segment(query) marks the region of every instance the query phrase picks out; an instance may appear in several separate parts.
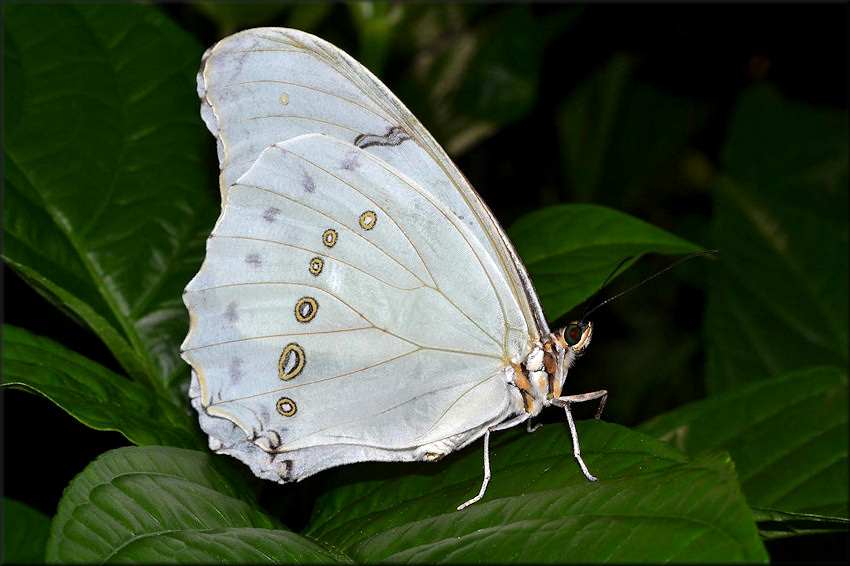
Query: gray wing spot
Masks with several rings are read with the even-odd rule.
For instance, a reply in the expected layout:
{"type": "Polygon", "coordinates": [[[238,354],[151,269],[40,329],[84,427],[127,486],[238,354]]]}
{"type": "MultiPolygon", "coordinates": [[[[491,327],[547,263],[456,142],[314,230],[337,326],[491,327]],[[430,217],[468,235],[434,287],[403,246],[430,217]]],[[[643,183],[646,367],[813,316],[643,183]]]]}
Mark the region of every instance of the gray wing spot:
{"type": "Polygon", "coordinates": [[[231,379],[231,383],[234,385],[238,384],[243,376],[242,363],[242,359],[237,357],[232,359],[230,364],[228,368],[228,373],[231,379]]]}
{"type": "Polygon", "coordinates": [[[306,192],[311,193],[315,192],[315,183],[313,179],[310,175],[303,171],[303,175],[301,181],[302,186],[306,192]]]}
{"type": "Polygon", "coordinates": [[[384,135],[368,134],[361,134],[356,137],[353,144],[362,149],[365,149],[372,146],[397,146],[407,140],[411,140],[410,136],[400,127],[394,126],[387,129],[387,131],[384,135]]]}
{"type": "Polygon", "coordinates": [[[360,167],[359,157],[355,152],[350,152],[346,154],[346,155],[342,163],[341,168],[345,170],[354,170],[360,167]]]}
{"type": "Polygon", "coordinates": [[[239,319],[239,315],[237,309],[237,304],[235,301],[229,303],[226,309],[225,313],[225,317],[229,323],[236,323],[239,319]]]}
{"type": "Polygon", "coordinates": [[[256,253],[246,254],[245,261],[246,263],[255,268],[259,268],[262,264],[262,260],[260,254],[256,253]]]}
{"type": "Polygon", "coordinates": [[[275,221],[277,217],[281,212],[281,210],[275,207],[270,207],[264,211],[262,216],[265,221],[270,223],[275,221]]]}

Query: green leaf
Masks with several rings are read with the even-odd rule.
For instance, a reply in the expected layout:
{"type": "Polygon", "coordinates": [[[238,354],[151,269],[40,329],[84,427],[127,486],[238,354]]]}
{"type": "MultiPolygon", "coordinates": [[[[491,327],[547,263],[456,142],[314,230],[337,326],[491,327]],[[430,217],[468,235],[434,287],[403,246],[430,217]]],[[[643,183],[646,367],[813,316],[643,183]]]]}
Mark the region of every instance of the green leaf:
{"type": "Polygon", "coordinates": [[[595,293],[609,275],[623,259],[633,257],[628,266],[645,253],[683,254],[701,251],[699,247],[665,231],[619,211],[595,205],[575,204],[553,206],[538,210],[522,217],[509,228],[508,233],[527,268],[550,320],[555,320],[595,293]]]}
{"type": "Polygon", "coordinates": [[[454,508],[477,492],[481,481],[481,443],[437,463],[405,465],[409,471],[393,479],[383,478],[380,469],[401,464],[367,465],[332,472],[330,484],[336,486],[321,497],[306,534],[334,545],[358,561],[421,562],[546,562],[767,561],[750,512],[739,490],[729,458],[722,455],[691,463],[665,443],[601,421],[584,421],[578,427],[586,463],[600,481],[588,483],[574,460],[566,426],[548,425],[530,435],[518,429],[494,434],[491,455],[493,478],[483,500],[459,512],[454,508]]]}
{"type": "Polygon", "coordinates": [[[825,364],[847,367],[848,363],[848,218],[848,153],[846,113],[794,103],[767,87],[755,87],[742,94],[723,151],[724,174],[716,186],[716,213],[712,229],[712,245],[722,251],[722,258],[709,281],[705,325],[707,345],[707,386],[710,392],[730,391],[756,378],[771,378],[795,369],[825,364]]]}
{"type": "Polygon", "coordinates": [[[464,109],[464,113],[475,120],[495,123],[500,126],[511,123],[525,116],[532,108],[537,98],[538,79],[543,60],[543,39],[530,31],[538,24],[529,6],[522,4],[500,11],[494,20],[479,30],[477,41],[477,51],[467,67],[453,102],[454,106],[464,109]]]}
{"type": "Polygon", "coordinates": [[[776,511],[755,508],[753,513],[759,525],[760,535],[763,540],[771,540],[795,536],[842,532],[847,531],[850,526],[850,520],[843,518],[827,517],[803,513],[787,513],[776,511]]]}
{"type": "Polygon", "coordinates": [[[62,499],[52,526],[47,555],[49,561],[78,562],[130,561],[135,562],[337,562],[341,556],[315,542],[283,529],[280,524],[259,509],[247,485],[214,455],[181,449],[161,447],[128,447],[107,452],[92,463],[71,482],[62,499]]]}
{"type": "Polygon", "coordinates": [[[560,138],[563,142],[565,176],[574,189],[580,200],[588,200],[602,183],[602,177],[623,96],[630,79],[632,63],[628,57],[619,55],[612,58],[607,65],[577,87],[561,108],[558,122],[561,132],[560,138]]]}
{"type": "Polygon", "coordinates": [[[2,512],[3,516],[2,539],[2,556],[4,564],[45,563],[45,549],[49,533],[51,519],[46,515],[19,501],[4,497],[2,512]]]}
{"type": "Polygon", "coordinates": [[[814,368],[790,373],[754,383],[731,392],[700,401],[662,415],[642,425],[639,430],[670,442],[679,449],[692,456],[716,449],[727,450],[735,462],[743,491],[752,506],[786,512],[815,514],[847,519],[848,497],[848,373],[840,368],[814,368]]]}
{"type": "Polygon", "coordinates": [[[15,84],[6,83],[7,101],[4,134],[4,259],[44,295],[72,313],[97,333],[133,379],[148,382],[158,393],[180,403],[179,383],[187,373],[175,347],[186,333],[188,318],[181,301],[181,290],[202,261],[205,238],[217,213],[215,184],[198,156],[208,152],[209,142],[198,116],[193,84],[202,48],[151,6],[135,4],[15,4],[4,6],[6,61],[14,74],[15,84]]]}
{"type": "Polygon", "coordinates": [[[37,336],[25,330],[4,324],[3,329],[3,355],[4,387],[15,387],[39,393],[54,402],[82,423],[94,429],[118,431],[135,444],[162,444],[186,447],[197,447],[205,445],[188,413],[155,393],[149,387],[131,381],[49,339],[37,336]]]}
{"type": "Polygon", "coordinates": [[[471,3],[459,4],[407,5],[399,42],[407,38],[413,53],[406,63],[410,68],[405,83],[392,85],[393,90],[428,128],[450,155],[460,155],[506,126],[528,115],[537,101],[540,76],[544,55],[544,35],[532,9],[526,5],[499,7],[471,3]]]}
{"type": "Polygon", "coordinates": [[[379,77],[383,74],[386,61],[391,52],[392,36],[402,18],[404,11],[404,4],[398,4],[363,2],[356,2],[347,4],[359,41],[359,51],[356,59],[379,77]]]}
{"type": "MultiPolygon", "coordinates": [[[[705,111],[698,103],[673,96],[648,85],[633,81],[632,74],[635,63],[633,58],[624,54],[615,54],[603,67],[575,88],[558,110],[557,124],[559,129],[564,176],[578,200],[609,204],[616,197],[616,206],[630,210],[646,209],[647,187],[670,192],[664,183],[687,148],[687,143],[705,120],[705,111]]],[[[681,184],[667,181],[667,185],[674,185],[676,194],[681,197],[681,184]]]]}
{"type": "Polygon", "coordinates": [[[200,12],[217,24],[217,35],[222,38],[241,30],[253,27],[261,27],[293,10],[292,4],[284,3],[254,2],[197,2],[187,6],[200,12]]]}

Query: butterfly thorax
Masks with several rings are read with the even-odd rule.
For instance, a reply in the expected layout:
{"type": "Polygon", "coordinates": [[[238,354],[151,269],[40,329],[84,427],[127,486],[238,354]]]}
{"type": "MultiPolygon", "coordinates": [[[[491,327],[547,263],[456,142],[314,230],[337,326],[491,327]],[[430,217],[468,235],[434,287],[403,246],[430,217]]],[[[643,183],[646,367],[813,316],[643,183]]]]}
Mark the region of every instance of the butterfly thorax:
{"type": "Polygon", "coordinates": [[[567,374],[577,358],[585,351],[591,341],[593,328],[592,323],[586,322],[573,322],[563,328],[551,333],[536,343],[524,360],[512,363],[512,381],[521,396],[524,410],[531,415],[536,415],[545,407],[551,404],[553,399],[560,397],[567,374]]]}

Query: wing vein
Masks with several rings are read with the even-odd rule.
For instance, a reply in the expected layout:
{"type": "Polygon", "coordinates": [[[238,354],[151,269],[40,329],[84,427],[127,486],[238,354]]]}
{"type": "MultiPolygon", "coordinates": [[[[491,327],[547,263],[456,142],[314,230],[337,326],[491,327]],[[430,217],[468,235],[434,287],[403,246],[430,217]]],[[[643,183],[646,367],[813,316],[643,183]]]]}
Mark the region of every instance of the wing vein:
{"type": "MultiPolygon", "coordinates": [[[[434,200],[433,195],[397,172],[380,159],[373,155],[365,152],[368,157],[377,165],[406,185],[413,191],[419,194],[432,208],[446,219],[453,229],[464,241],[473,254],[482,269],[487,276],[492,294],[496,299],[502,310],[502,314],[506,330],[508,326],[508,317],[501,298],[478,252],[470,242],[468,237],[457,225],[452,215],[447,214],[434,200]]],[[[471,323],[483,333],[505,350],[507,343],[507,339],[499,340],[484,329],[455,303],[450,296],[440,289],[436,279],[417,246],[410,238],[404,230],[398,227],[410,245],[416,252],[421,264],[428,273],[433,283],[431,287],[445,297],[447,301],[471,323]]],[[[297,156],[306,162],[334,177],[371,202],[383,212],[383,208],[365,193],[330,171],[294,151],[289,151],[292,155],[297,156]]],[[[390,218],[392,216],[385,213],[390,218]]]]}

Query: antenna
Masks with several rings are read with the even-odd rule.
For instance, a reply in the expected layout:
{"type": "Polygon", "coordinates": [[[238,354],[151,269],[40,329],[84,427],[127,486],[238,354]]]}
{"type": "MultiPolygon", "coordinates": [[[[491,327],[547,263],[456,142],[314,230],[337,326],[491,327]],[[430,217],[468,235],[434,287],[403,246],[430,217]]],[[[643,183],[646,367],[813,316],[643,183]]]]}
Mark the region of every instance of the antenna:
{"type": "Polygon", "coordinates": [[[588,308],[607,285],[614,276],[623,265],[635,256],[627,256],[612,270],[603,283],[589,300],[586,301],[587,306],[585,308],[580,320],[584,321],[588,313],[588,308]]]}
{"type": "MultiPolygon", "coordinates": [[[[590,314],[604,305],[639,287],[653,279],[668,271],[687,260],[704,255],[719,253],[719,251],[714,249],[693,253],[678,259],[666,267],[625,290],[618,293],[595,306],[588,311],[586,311],[581,320],[585,320],[590,314]]],[[[623,259],[608,277],[598,291],[593,296],[591,300],[596,297],[609,281],[616,271],[627,261],[633,256],[623,259]]]]}

